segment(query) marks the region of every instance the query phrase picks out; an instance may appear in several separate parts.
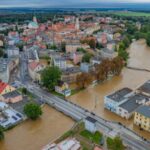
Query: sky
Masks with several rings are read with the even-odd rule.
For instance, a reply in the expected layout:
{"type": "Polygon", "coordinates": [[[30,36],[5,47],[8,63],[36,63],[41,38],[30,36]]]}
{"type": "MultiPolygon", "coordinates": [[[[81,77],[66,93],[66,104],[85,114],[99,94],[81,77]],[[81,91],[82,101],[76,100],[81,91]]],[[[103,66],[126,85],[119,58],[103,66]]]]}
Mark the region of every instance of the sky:
{"type": "Polygon", "coordinates": [[[136,3],[134,2],[139,3],[149,2],[150,4],[150,0],[0,0],[0,7],[46,7],[44,6],[49,7],[47,6],[51,7],[55,7],[69,5],[67,6],[71,5],[69,6],[77,5],[79,6],[81,4],[88,4],[92,3],[90,4],[106,3],[136,3]]]}

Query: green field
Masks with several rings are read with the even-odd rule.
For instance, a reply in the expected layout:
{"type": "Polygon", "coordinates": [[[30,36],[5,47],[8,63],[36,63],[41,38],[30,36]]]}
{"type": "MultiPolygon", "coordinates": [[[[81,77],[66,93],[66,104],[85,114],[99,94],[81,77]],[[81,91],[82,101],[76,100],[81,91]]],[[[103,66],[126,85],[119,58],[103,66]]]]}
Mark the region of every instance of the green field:
{"type": "Polygon", "coordinates": [[[140,17],[145,16],[146,17],[150,17],[150,13],[138,12],[131,12],[127,11],[129,12],[123,11],[119,11],[121,12],[116,12],[112,13],[120,16],[133,16],[140,17]]]}

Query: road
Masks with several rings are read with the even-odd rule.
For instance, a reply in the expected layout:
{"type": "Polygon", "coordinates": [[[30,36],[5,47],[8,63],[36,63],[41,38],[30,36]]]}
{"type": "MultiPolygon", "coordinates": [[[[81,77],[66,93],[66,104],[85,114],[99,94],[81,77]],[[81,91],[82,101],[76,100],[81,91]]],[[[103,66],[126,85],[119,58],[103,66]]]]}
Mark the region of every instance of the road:
{"type": "Polygon", "coordinates": [[[96,124],[97,130],[100,130],[104,135],[108,136],[111,134],[109,133],[118,134],[122,139],[124,144],[128,146],[133,150],[150,150],[150,143],[149,143],[145,141],[140,137],[130,130],[117,123],[105,120],[104,119],[85,109],[71,102],[57,97],[38,87],[30,84],[26,86],[33,94],[40,98],[49,105],[53,107],[59,111],[72,118],[77,121],[84,119],[89,116],[93,118],[97,121],[96,124]]]}
{"type": "Polygon", "coordinates": [[[28,72],[28,57],[27,52],[21,52],[20,57],[20,79],[21,83],[25,84],[25,82],[29,80],[28,77],[29,79],[28,72]]]}

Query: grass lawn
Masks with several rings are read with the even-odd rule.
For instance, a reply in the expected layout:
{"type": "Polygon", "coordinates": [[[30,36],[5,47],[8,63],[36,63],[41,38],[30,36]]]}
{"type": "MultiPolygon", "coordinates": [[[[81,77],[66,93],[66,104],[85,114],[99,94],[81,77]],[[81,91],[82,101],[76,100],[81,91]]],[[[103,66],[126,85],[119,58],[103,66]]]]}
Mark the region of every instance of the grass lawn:
{"type": "MultiPolygon", "coordinates": [[[[27,89],[27,91],[26,95],[31,99],[32,99],[36,98],[34,94],[33,94],[29,91],[27,89]]],[[[17,90],[21,93],[22,93],[22,89],[24,88],[20,88],[17,90]]]]}
{"type": "Polygon", "coordinates": [[[54,91],[51,91],[50,93],[61,98],[65,98],[65,96],[61,94],[54,91]]]}
{"type": "Polygon", "coordinates": [[[100,132],[96,131],[94,134],[86,130],[83,131],[82,132],[81,130],[80,135],[92,141],[97,144],[100,144],[100,142],[102,138],[102,134],[100,132]]]}
{"type": "Polygon", "coordinates": [[[77,94],[79,92],[85,89],[72,89],[71,91],[71,95],[77,94]]]}
{"type": "Polygon", "coordinates": [[[120,12],[116,12],[112,13],[115,14],[119,16],[133,16],[140,17],[145,16],[146,17],[150,17],[150,13],[138,12],[130,12],[118,11],[120,12]]]}

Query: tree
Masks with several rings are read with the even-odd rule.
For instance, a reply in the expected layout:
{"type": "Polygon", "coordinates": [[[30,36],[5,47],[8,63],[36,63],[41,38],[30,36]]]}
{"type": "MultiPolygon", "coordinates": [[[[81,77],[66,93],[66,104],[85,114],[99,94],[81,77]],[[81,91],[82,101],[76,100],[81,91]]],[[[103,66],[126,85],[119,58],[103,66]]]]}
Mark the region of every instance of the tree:
{"type": "Polygon", "coordinates": [[[2,127],[0,127],[0,140],[3,140],[4,138],[4,132],[2,127]]]}
{"type": "Polygon", "coordinates": [[[22,94],[26,95],[27,93],[27,89],[26,88],[22,88],[21,93],[22,91],[22,94]]]}
{"type": "Polygon", "coordinates": [[[116,75],[120,75],[121,72],[124,66],[124,63],[122,58],[118,56],[119,57],[115,57],[111,62],[111,72],[116,75]]]}
{"type": "Polygon", "coordinates": [[[88,43],[91,48],[95,49],[96,48],[96,44],[95,39],[91,39],[91,41],[90,39],[88,43]]]}
{"type": "Polygon", "coordinates": [[[91,75],[87,73],[83,73],[79,75],[78,74],[76,81],[77,84],[79,88],[85,88],[91,83],[92,79],[91,75]]]}
{"type": "Polygon", "coordinates": [[[23,43],[19,43],[20,44],[17,44],[18,49],[19,47],[19,51],[23,51],[23,47],[24,47],[23,43]]]}
{"type": "Polygon", "coordinates": [[[61,76],[61,72],[58,67],[48,67],[46,68],[42,71],[41,78],[42,83],[44,87],[48,88],[50,91],[54,90],[55,86],[57,85],[59,80],[60,80],[61,76]]]}
{"type": "Polygon", "coordinates": [[[61,49],[64,53],[66,50],[66,44],[67,43],[63,42],[61,44],[61,49]]]}
{"type": "Polygon", "coordinates": [[[150,45],[150,31],[148,34],[147,32],[146,42],[149,47],[150,45]]]}
{"type": "Polygon", "coordinates": [[[121,137],[116,137],[113,139],[112,139],[108,137],[107,140],[107,146],[109,150],[124,150],[125,148],[123,144],[121,139],[119,138],[121,137]]]}
{"type": "Polygon", "coordinates": [[[86,62],[89,63],[92,56],[92,54],[88,53],[84,54],[84,55],[82,59],[82,62],[86,62]]]}
{"type": "Polygon", "coordinates": [[[3,49],[0,48],[0,57],[3,57],[4,56],[4,52],[3,49]]]}
{"type": "Polygon", "coordinates": [[[33,103],[29,103],[25,105],[24,108],[24,113],[28,116],[26,117],[33,119],[31,120],[36,120],[41,114],[42,116],[42,111],[40,106],[37,104],[33,103]]]}
{"type": "Polygon", "coordinates": [[[126,50],[122,49],[119,49],[118,52],[118,56],[121,57],[127,64],[128,57],[129,59],[129,54],[126,50]]]}

